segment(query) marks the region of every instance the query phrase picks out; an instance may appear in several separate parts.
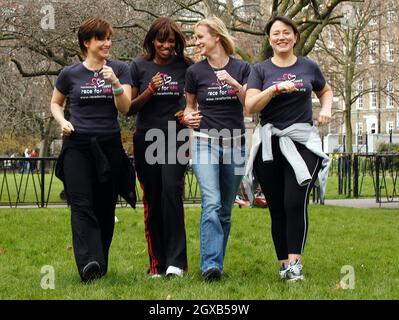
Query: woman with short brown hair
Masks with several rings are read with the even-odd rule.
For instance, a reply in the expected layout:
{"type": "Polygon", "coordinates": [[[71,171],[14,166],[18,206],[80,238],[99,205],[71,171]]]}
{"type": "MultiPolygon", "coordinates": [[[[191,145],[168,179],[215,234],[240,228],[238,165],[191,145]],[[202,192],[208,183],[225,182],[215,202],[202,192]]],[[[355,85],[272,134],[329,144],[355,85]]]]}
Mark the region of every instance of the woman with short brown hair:
{"type": "Polygon", "coordinates": [[[109,59],[109,52],[111,45],[112,26],[105,20],[93,17],[85,20],[81,25],[78,32],[78,38],[84,61],[64,68],[57,78],[51,102],[51,112],[61,128],[64,139],[62,150],[58,160],[56,174],[64,183],[66,194],[71,207],[71,220],[74,252],[78,271],[83,282],[87,282],[101,277],[108,272],[108,256],[114,230],[115,210],[118,194],[127,191],[129,204],[135,205],[134,173],[123,149],[120,134],[120,129],[117,118],[119,112],[126,114],[129,110],[131,97],[131,79],[128,66],[123,62],[109,59]],[[64,101],[68,95],[70,102],[70,117],[66,121],[63,111],[64,101]],[[124,178],[130,179],[125,185],[129,190],[122,190],[122,182],[124,178]]]}

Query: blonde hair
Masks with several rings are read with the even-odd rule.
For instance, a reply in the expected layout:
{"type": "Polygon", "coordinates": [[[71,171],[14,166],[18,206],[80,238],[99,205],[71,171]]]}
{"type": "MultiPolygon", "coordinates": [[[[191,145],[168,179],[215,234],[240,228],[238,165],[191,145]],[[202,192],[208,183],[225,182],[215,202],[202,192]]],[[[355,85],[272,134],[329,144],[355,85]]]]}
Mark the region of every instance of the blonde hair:
{"type": "Polygon", "coordinates": [[[221,44],[228,55],[233,55],[235,52],[235,45],[232,37],[229,33],[226,26],[222,20],[212,15],[211,17],[203,19],[196,23],[194,27],[194,31],[198,26],[205,26],[209,28],[209,33],[213,36],[219,36],[221,44]]]}

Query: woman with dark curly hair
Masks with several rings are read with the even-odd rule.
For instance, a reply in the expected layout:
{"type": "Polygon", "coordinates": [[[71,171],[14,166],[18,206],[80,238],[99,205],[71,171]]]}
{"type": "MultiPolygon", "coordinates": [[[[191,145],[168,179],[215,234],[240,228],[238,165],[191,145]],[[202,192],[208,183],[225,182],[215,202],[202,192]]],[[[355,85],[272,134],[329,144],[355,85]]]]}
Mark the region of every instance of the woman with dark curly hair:
{"type": "Polygon", "coordinates": [[[143,190],[145,210],[144,215],[146,237],[150,262],[149,271],[152,277],[169,276],[182,276],[187,269],[186,237],[184,219],[183,197],[184,176],[188,162],[188,157],[178,157],[178,149],[187,141],[178,141],[177,136],[184,127],[176,118],[176,114],[182,111],[185,105],[184,92],[186,70],[192,62],[184,53],[186,43],[184,36],[178,26],[172,19],[165,17],[160,17],[153,22],[145,37],[143,47],[143,55],[133,60],[131,64],[131,73],[133,82],[130,114],[137,114],[136,129],[134,136],[134,152],[137,174],[143,190]],[[164,139],[158,149],[165,161],[158,161],[145,152],[153,142],[145,138],[153,133],[163,133],[164,139]]]}

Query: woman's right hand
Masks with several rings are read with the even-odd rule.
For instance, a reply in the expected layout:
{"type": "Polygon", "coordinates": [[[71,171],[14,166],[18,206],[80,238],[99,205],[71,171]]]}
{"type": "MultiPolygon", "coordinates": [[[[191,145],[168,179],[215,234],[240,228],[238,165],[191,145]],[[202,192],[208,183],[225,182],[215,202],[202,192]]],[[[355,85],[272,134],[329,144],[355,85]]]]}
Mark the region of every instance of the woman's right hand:
{"type": "Polygon", "coordinates": [[[158,72],[152,77],[150,85],[156,91],[158,89],[163,85],[164,81],[162,74],[159,72],[158,72]]]}
{"type": "Polygon", "coordinates": [[[184,124],[194,129],[199,128],[202,116],[200,113],[200,111],[193,111],[184,115],[184,124]]]}
{"type": "Polygon", "coordinates": [[[300,90],[296,87],[294,82],[288,80],[279,83],[275,85],[275,94],[286,93],[292,93],[297,91],[300,90]]]}
{"type": "Polygon", "coordinates": [[[72,124],[68,121],[64,119],[60,124],[61,128],[62,131],[61,136],[69,136],[74,130],[74,128],[72,124]]]}

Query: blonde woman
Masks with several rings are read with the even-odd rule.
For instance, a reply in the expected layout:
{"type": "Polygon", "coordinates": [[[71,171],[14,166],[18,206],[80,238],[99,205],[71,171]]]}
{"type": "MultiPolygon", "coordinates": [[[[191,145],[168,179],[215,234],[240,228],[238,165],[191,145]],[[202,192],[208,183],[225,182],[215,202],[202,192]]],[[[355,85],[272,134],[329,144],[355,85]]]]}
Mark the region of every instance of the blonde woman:
{"type": "Polygon", "coordinates": [[[188,68],[186,76],[186,98],[187,102],[184,114],[184,122],[190,127],[194,129],[192,151],[193,170],[200,186],[202,201],[202,208],[200,226],[200,270],[205,280],[209,281],[220,280],[222,276],[223,266],[230,229],[231,212],[236,193],[242,178],[243,170],[245,163],[245,146],[243,112],[246,82],[250,72],[249,64],[233,57],[234,51],[234,44],[223,22],[214,16],[200,21],[194,26],[195,43],[199,53],[206,58],[188,68]]]}

